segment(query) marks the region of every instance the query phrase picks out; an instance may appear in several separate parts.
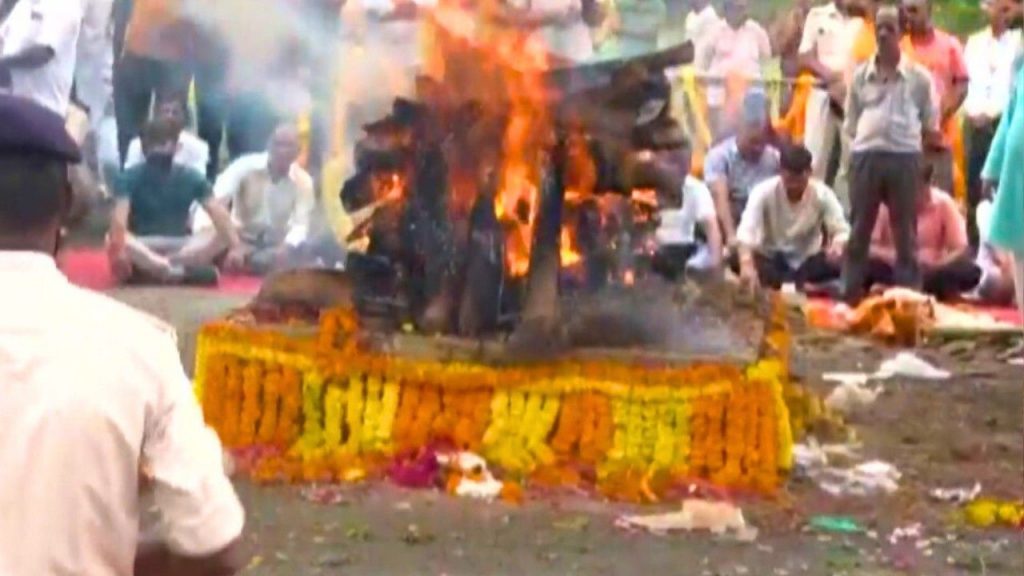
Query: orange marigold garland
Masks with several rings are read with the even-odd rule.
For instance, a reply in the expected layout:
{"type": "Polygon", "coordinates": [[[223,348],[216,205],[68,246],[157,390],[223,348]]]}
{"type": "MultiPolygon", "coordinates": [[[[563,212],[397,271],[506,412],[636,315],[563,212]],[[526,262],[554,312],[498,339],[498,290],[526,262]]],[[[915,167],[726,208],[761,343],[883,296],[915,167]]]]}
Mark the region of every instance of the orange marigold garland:
{"type": "Polygon", "coordinates": [[[243,369],[242,388],[242,406],[239,425],[237,444],[243,446],[251,445],[255,442],[257,426],[261,411],[261,389],[264,373],[262,363],[257,361],[248,361],[243,369]]]}

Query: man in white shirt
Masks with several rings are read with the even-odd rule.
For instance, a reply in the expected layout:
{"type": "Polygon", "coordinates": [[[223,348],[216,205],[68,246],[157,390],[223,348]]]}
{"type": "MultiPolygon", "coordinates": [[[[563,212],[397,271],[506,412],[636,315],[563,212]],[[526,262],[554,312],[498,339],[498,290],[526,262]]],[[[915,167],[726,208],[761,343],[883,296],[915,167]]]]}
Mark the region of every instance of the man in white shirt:
{"type": "Polygon", "coordinates": [[[34,100],[63,117],[67,115],[77,56],[77,46],[83,15],[81,0],[69,0],[58,2],[50,0],[18,0],[0,26],[0,90],[9,90],[12,94],[34,100]]]}
{"type": "Polygon", "coordinates": [[[88,109],[92,128],[97,129],[107,110],[108,103],[112,98],[112,71],[114,51],[113,46],[113,28],[111,24],[113,9],[113,0],[83,0],[83,17],[77,47],[77,59],[74,78],[76,99],[88,109]]]}
{"type": "Polygon", "coordinates": [[[246,566],[239,547],[244,521],[243,510],[223,467],[221,447],[215,433],[204,425],[202,414],[181,364],[173,328],[106,297],[71,285],[58,269],[54,259],[71,199],[67,191],[67,165],[80,160],[80,154],[57,115],[20,97],[0,96],[0,282],[4,287],[0,323],[0,419],[4,424],[0,451],[0,575],[87,574],[91,576],[180,573],[229,575],[246,566]],[[144,484],[151,487],[158,523],[141,518],[140,488],[144,484]]]}
{"type": "Polygon", "coordinates": [[[978,204],[982,200],[981,185],[981,174],[999,121],[1010,99],[1015,69],[1013,65],[1022,48],[1021,30],[1008,30],[1004,12],[995,0],[982,0],[982,7],[988,16],[989,26],[969,37],[966,44],[964,54],[969,79],[967,96],[963,105],[969,131],[968,174],[968,235],[972,246],[979,246],[979,234],[975,214],[978,204]]]}
{"type": "Polygon", "coordinates": [[[835,193],[821,181],[811,178],[812,154],[803,146],[786,146],[781,153],[781,174],[754,186],[737,230],[738,261],[732,264],[739,272],[742,283],[752,290],[762,286],[777,289],[786,283],[794,283],[799,290],[809,284],[821,284],[838,279],[843,251],[851,230],[835,193]]]}
{"type": "Polygon", "coordinates": [[[654,234],[656,248],[652,261],[652,270],[673,282],[690,270],[712,271],[719,269],[722,252],[722,241],[714,202],[710,191],[704,183],[690,175],[691,167],[691,147],[684,137],[675,145],[654,146],[655,132],[668,133],[672,128],[656,122],[657,126],[653,125],[638,130],[640,152],[638,158],[642,165],[646,164],[653,177],[658,207],[657,217],[658,225],[654,234]]]}
{"type": "Polygon", "coordinates": [[[864,24],[863,19],[848,13],[845,0],[837,0],[823,5],[811,8],[804,25],[799,47],[801,68],[812,72],[823,86],[814,88],[809,96],[805,117],[804,144],[813,155],[813,177],[826,181],[827,171],[835,143],[840,140],[842,104],[845,97],[847,79],[854,67],[854,44],[864,24]]]}
{"type": "MultiPolygon", "coordinates": [[[[262,275],[287,264],[290,257],[309,237],[310,223],[316,203],[312,177],[296,163],[299,155],[299,136],[293,124],[281,124],[275,130],[269,141],[266,152],[242,156],[230,164],[218,178],[213,189],[213,197],[224,206],[229,206],[237,232],[246,247],[245,270],[262,275]]],[[[210,236],[215,234],[212,224],[202,212],[197,212],[193,227],[195,235],[210,236]]]]}
{"type": "Polygon", "coordinates": [[[772,56],[770,39],[765,29],[756,21],[749,17],[748,0],[726,0],[723,7],[724,18],[716,25],[709,29],[707,41],[702,43],[695,55],[695,68],[709,80],[705,88],[705,95],[712,132],[717,140],[733,134],[736,127],[734,113],[743,99],[747,83],[762,78],[762,64],[772,56]],[[742,86],[743,90],[730,90],[730,86],[742,86]]]}
{"type": "MultiPolygon", "coordinates": [[[[186,111],[183,96],[162,95],[156,106],[154,117],[165,119],[177,127],[178,133],[176,148],[173,161],[177,165],[190,168],[206,176],[209,157],[209,149],[207,143],[195,135],[185,129],[187,122],[186,111]]],[[[145,161],[140,138],[135,138],[130,143],[124,163],[125,169],[141,164],[145,161]]]]}
{"type": "Polygon", "coordinates": [[[709,38],[709,34],[721,21],[710,0],[690,0],[690,11],[686,14],[685,21],[685,27],[686,39],[692,41],[695,48],[705,43],[709,38]]]}

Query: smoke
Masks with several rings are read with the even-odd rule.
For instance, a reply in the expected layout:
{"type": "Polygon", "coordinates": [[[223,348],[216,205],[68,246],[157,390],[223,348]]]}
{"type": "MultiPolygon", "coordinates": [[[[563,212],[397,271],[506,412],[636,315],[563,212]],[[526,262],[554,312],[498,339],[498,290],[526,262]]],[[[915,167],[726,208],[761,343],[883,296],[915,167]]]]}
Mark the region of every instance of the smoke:
{"type": "Polygon", "coordinates": [[[422,60],[420,26],[414,21],[383,22],[377,16],[392,9],[391,0],[346,2],[338,20],[310,7],[313,3],[288,0],[191,0],[186,7],[186,15],[219,41],[228,56],[228,87],[233,93],[259,93],[282,117],[294,117],[310,109],[314,98],[324,99],[334,117],[329,130],[334,139],[332,148],[339,155],[350,159],[355,142],[361,134],[361,126],[385,115],[395,97],[413,95],[416,68],[422,60]]]}

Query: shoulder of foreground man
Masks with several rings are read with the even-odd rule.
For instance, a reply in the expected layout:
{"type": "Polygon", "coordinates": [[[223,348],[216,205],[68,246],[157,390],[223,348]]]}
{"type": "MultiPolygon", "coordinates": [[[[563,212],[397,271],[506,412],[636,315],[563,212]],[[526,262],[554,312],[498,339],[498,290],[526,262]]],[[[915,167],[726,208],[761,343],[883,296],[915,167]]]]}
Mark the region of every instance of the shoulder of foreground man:
{"type": "Polygon", "coordinates": [[[105,295],[76,287],[80,313],[91,316],[90,321],[101,324],[106,327],[104,332],[122,334],[126,342],[142,345],[152,344],[152,339],[157,341],[167,339],[172,343],[176,343],[177,335],[172,325],[154,316],[105,295]]]}

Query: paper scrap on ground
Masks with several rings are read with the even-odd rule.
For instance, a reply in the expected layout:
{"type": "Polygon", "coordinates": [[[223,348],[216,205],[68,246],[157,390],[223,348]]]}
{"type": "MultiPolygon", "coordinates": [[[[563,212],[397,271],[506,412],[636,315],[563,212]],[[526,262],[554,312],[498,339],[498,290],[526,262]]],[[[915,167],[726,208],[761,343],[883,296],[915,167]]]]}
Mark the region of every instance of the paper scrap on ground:
{"type": "Polygon", "coordinates": [[[951,378],[951,372],[937,368],[909,351],[902,351],[895,356],[883,362],[872,378],[884,380],[899,376],[909,378],[932,380],[945,380],[951,378]]]}
{"type": "Polygon", "coordinates": [[[973,501],[981,493],[982,487],[980,482],[976,482],[972,488],[953,488],[949,489],[943,488],[938,488],[934,489],[929,493],[932,498],[941,502],[948,502],[958,504],[964,504],[973,501]]]}
{"type": "Polygon", "coordinates": [[[870,389],[867,385],[867,376],[863,374],[844,374],[848,378],[841,382],[826,398],[824,403],[827,408],[835,412],[845,415],[852,415],[872,405],[883,390],[881,386],[870,389]]]}
{"type": "Polygon", "coordinates": [[[826,468],[816,471],[810,475],[822,490],[834,496],[869,496],[881,493],[890,494],[898,490],[898,483],[902,475],[892,464],[877,459],[844,469],[836,468],[826,468]]]}
{"type": "Polygon", "coordinates": [[[681,510],[664,514],[620,516],[615,522],[615,526],[626,529],[640,529],[656,534],[666,534],[673,531],[707,531],[720,535],[731,531],[739,540],[750,541],[756,538],[757,530],[747,525],[740,509],[734,505],[726,502],[713,502],[696,499],[688,499],[683,502],[681,510]]]}

